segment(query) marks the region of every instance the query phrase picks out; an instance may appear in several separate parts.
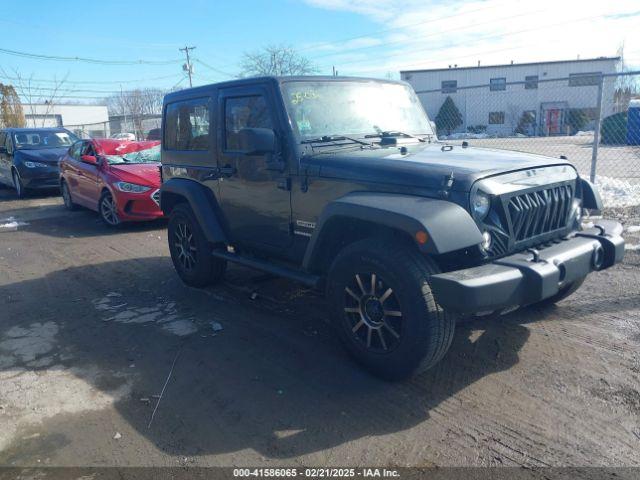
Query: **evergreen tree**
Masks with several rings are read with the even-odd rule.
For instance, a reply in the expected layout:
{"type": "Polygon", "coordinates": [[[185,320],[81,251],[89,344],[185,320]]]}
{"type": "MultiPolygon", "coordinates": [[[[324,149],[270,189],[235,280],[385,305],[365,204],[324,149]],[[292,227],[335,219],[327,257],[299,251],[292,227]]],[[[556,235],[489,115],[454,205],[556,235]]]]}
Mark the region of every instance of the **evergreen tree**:
{"type": "Polygon", "coordinates": [[[449,134],[463,123],[462,115],[455,104],[453,100],[450,96],[447,96],[440,109],[435,119],[435,121],[438,132],[446,131],[448,136],[449,134]]]}
{"type": "Polygon", "coordinates": [[[569,109],[566,113],[566,124],[569,125],[572,134],[574,134],[578,131],[582,130],[586,126],[589,121],[589,118],[586,113],[583,109],[569,109]]]}

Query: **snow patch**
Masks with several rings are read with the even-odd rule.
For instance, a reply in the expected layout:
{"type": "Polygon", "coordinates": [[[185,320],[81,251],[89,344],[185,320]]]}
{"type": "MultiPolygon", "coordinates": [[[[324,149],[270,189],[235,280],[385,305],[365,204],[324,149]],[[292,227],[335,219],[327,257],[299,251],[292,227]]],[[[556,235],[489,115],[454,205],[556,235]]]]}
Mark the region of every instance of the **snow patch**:
{"type": "Polygon", "coordinates": [[[130,307],[127,303],[123,303],[121,297],[122,295],[117,292],[111,292],[104,297],[93,300],[94,307],[98,310],[110,313],[111,315],[103,319],[103,321],[112,321],[124,324],[145,324],[154,323],[160,325],[163,330],[178,336],[185,336],[195,333],[198,329],[194,322],[188,319],[180,318],[177,311],[175,302],[158,302],[155,306],[143,307],[130,307]]]}
{"type": "Polygon", "coordinates": [[[640,244],[625,244],[625,250],[636,251],[640,251],[640,244]]]}
{"type": "Polygon", "coordinates": [[[28,223],[16,220],[13,216],[5,219],[0,220],[0,232],[14,231],[18,230],[19,227],[29,225],[28,223]]]}
{"type": "Polygon", "coordinates": [[[633,184],[626,180],[603,176],[597,176],[595,181],[605,206],[624,207],[640,205],[640,184],[633,184]]]}
{"type": "Polygon", "coordinates": [[[630,233],[635,233],[640,232],[640,226],[628,226],[626,229],[627,232],[630,233]]]}

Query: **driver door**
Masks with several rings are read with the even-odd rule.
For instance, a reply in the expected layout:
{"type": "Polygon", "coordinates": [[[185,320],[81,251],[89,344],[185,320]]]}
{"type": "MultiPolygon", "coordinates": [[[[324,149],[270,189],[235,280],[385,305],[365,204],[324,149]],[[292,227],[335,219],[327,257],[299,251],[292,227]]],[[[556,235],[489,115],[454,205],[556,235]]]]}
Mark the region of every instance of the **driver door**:
{"type": "Polygon", "coordinates": [[[219,118],[218,165],[220,172],[220,203],[234,242],[244,245],[259,245],[261,249],[267,248],[275,252],[280,251],[292,244],[290,182],[287,170],[274,167],[274,155],[280,155],[281,152],[257,155],[248,155],[240,150],[239,131],[246,128],[265,128],[275,130],[276,134],[280,130],[273,102],[268,86],[253,85],[248,87],[223,88],[219,90],[218,105],[219,118]]]}
{"type": "Polygon", "coordinates": [[[100,171],[100,165],[90,164],[82,161],[82,155],[96,156],[96,152],[91,141],[85,141],[81,150],[79,160],[77,166],[77,188],[79,195],[90,208],[97,209],[100,195],[100,191],[98,179],[100,171]]]}

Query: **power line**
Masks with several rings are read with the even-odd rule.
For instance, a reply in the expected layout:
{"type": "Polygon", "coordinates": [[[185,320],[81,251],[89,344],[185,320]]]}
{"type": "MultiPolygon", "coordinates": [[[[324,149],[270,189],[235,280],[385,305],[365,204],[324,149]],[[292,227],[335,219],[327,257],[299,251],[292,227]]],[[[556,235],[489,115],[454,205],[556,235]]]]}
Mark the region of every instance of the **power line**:
{"type": "Polygon", "coordinates": [[[197,62],[210,70],[211,70],[221,75],[228,77],[234,77],[235,75],[216,68],[209,65],[201,60],[196,58],[194,61],[197,62]]]}
{"type": "Polygon", "coordinates": [[[164,65],[173,64],[181,61],[180,59],[168,60],[106,60],[76,56],[74,57],[38,54],[1,48],[0,49],[0,53],[27,58],[55,61],[65,61],[82,62],[94,64],[109,65],[137,65],[141,64],[148,65],[164,65]]]}
{"type": "MultiPolygon", "coordinates": [[[[174,73],[169,75],[140,79],[117,80],[111,81],[65,81],[64,84],[117,84],[138,83],[150,81],[161,80],[172,78],[178,76],[174,73]]],[[[0,78],[15,81],[31,81],[41,83],[60,83],[56,80],[46,79],[36,79],[28,77],[14,77],[2,74],[0,74],[0,78]]]]}
{"type": "MultiPolygon", "coordinates": [[[[30,90],[34,92],[44,92],[51,91],[49,92],[74,93],[93,93],[116,94],[120,94],[123,90],[98,90],[86,89],[64,88],[43,87],[37,86],[22,88],[22,90],[30,90]]],[[[166,90],[166,88],[156,87],[147,87],[144,89],[161,90],[166,90]]],[[[128,91],[138,90],[142,90],[138,88],[128,91]]],[[[180,82],[185,78],[187,77],[182,77],[180,82]]]]}

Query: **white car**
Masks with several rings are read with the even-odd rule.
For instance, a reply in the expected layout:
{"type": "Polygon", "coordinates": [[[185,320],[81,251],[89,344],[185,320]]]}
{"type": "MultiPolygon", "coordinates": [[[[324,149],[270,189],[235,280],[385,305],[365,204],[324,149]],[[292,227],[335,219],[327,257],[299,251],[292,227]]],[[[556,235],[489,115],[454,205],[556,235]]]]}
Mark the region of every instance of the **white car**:
{"type": "Polygon", "coordinates": [[[123,140],[136,141],[136,137],[135,134],[131,133],[118,133],[111,135],[111,137],[110,138],[119,140],[123,140]]]}

